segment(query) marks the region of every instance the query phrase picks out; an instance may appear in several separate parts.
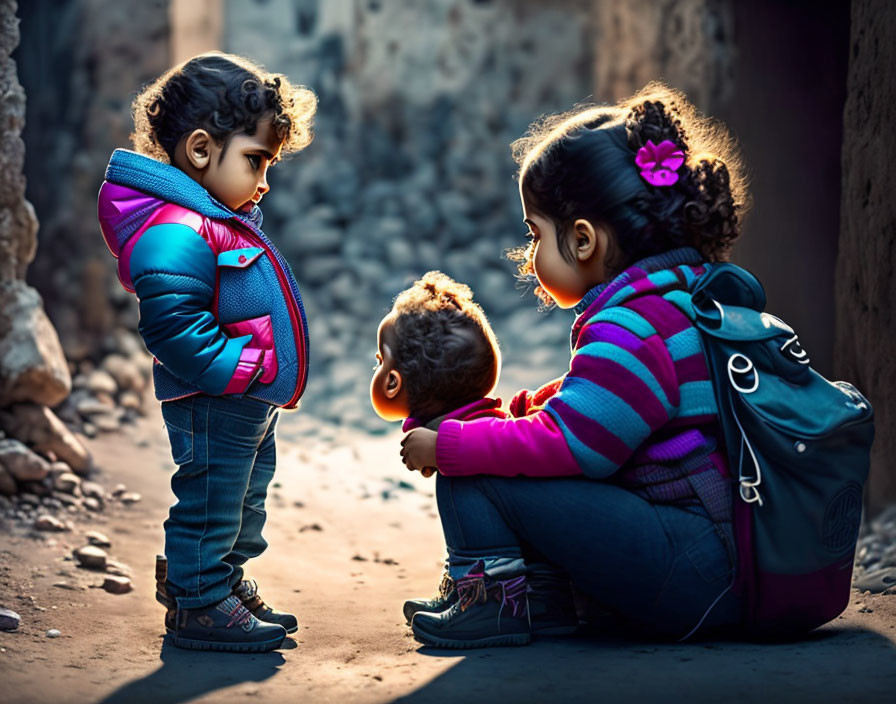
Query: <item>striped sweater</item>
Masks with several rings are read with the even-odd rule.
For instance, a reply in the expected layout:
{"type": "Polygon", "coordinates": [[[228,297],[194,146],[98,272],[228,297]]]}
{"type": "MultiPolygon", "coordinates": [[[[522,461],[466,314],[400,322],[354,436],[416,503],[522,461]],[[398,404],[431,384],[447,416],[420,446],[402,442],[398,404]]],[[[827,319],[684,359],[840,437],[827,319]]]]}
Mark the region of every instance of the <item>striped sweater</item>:
{"type": "MultiPolygon", "coordinates": [[[[698,333],[691,321],[690,286],[706,269],[695,249],[683,248],[643,260],[608,283],[594,288],[578,306],[571,337],[572,357],[568,374],[533,393],[523,391],[510,403],[511,419],[491,418],[468,422],[447,421],[440,426],[437,442],[437,463],[444,475],[494,474],[498,475],[559,476],[581,475],[614,481],[656,502],[697,503],[691,484],[681,469],[695,475],[714,470],[701,479],[720,478],[727,474],[726,462],[715,448],[718,422],[715,400],[698,333]]],[[[726,482],[712,482],[721,504],[725,503],[726,482]]]]}

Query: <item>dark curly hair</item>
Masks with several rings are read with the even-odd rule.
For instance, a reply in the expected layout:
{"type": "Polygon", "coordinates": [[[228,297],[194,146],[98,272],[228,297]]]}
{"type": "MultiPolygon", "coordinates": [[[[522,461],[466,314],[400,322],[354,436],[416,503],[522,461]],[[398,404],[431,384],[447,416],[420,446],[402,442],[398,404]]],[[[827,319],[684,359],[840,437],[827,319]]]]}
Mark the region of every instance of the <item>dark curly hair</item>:
{"type": "MultiPolygon", "coordinates": [[[[727,261],[733,241],[740,235],[742,218],[749,204],[742,162],[735,140],[722,124],[702,116],[682,93],[661,83],[651,83],[632,97],[612,106],[581,106],[565,114],[549,117],[533,124],[525,136],[511,145],[519,169],[520,188],[529,207],[555,223],[559,250],[569,262],[574,258],[568,234],[574,221],[579,218],[607,226],[613,236],[606,266],[615,275],[643,258],[683,246],[695,247],[707,261],[727,261]],[[634,156],[650,140],[655,144],[670,139],[686,156],[675,185],[660,187],[650,185],[640,175],[634,156]]],[[[514,249],[508,255],[520,262],[519,274],[530,281],[534,274],[531,246],[514,249]]],[[[539,286],[535,292],[547,305],[553,301],[539,286]]]]}
{"type": "Polygon", "coordinates": [[[311,124],[316,111],[317,99],[313,92],[302,86],[293,85],[282,75],[269,73],[245,58],[213,51],[197,56],[169,70],[142,90],[132,104],[134,131],[131,137],[135,150],[164,162],[171,163],[176,146],[182,137],[196,129],[205,129],[220,144],[225,143],[231,134],[241,131],[253,136],[260,120],[268,114],[273,114],[273,126],[278,137],[283,140],[282,154],[300,151],[312,141],[311,124]]]}
{"type": "Polygon", "coordinates": [[[393,354],[396,367],[403,377],[408,395],[408,404],[413,418],[435,417],[487,396],[494,388],[500,371],[501,357],[497,340],[481,307],[474,302],[471,289],[438,271],[431,271],[396,297],[391,311],[395,348],[393,354]]]}

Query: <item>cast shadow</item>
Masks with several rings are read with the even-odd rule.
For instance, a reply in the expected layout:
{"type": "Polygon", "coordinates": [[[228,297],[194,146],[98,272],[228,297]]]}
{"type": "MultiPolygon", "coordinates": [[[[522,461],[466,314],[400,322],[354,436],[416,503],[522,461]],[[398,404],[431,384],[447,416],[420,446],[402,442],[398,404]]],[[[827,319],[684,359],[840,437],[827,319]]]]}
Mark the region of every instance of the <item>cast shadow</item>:
{"type": "Polygon", "coordinates": [[[435,657],[462,658],[459,663],[412,693],[393,701],[405,704],[436,704],[463,701],[500,701],[524,704],[531,702],[665,702],[673,701],[704,702],[818,702],[837,701],[890,702],[896,687],[896,648],[891,640],[873,630],[829,625],[796,642],[762,643],[718,639],[676,643],[627,638],[615,633],[592,633],[563,638],[539,638],[527,647],[508,647],[466,651],[420,648],[418,653],[435,657]]]}
{"type": "MultiPolygon", "coordinates": [[[[124,684],[101,700],[98,704],[176,704],[189,701],[213,691],[246,682],[262,682],[274,675],[286,661],[280,651],[252,654],[185,650],[172,645],[169,637],[164,637],[160,653],[161,666],[149,675],[124,684]]],[[[295,641],[286,638],[280,650],[289,650],[297,647],[295,641]]]]}

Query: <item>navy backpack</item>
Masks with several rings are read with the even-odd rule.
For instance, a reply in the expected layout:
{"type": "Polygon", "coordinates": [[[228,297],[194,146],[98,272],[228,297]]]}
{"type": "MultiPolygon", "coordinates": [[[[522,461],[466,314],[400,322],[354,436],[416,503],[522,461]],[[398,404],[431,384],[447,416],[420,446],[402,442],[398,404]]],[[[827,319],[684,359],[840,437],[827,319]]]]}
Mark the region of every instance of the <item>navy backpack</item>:
{"type": "Polygon", "coordinates": [[[751,273],[730,263],[708,265],[709,272],[698,278],[692,290],[692,303],[713,383],[725,445],[734,481],[734,527],[738,569],[734,587],[745,597],[745,627],[758,637],[793,637],[835,619],[848,604],[856,543],[862,516],[863,488],[868,472],[874,430],[872,408],[866,398],[847,382],[830,382],[810,367],[809,359],[793,330],[779,319],[763,311],[766,301],[763,288],[751,273]]]}

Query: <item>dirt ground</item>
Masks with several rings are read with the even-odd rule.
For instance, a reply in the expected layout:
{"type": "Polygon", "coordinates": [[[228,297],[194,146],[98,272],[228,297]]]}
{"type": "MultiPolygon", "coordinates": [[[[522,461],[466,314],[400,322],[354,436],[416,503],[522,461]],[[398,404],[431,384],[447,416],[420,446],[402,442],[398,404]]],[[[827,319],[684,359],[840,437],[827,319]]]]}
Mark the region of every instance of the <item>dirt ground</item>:
{"type": "Polygon", "coordinates": [[[168,481],[173,467],[157,403],[147,400],[148,417],[114,435],[103,435],[90,441],[101,483],[110,488],[121,481],[144,497],[138,504],[117,507],[66,534],[8,534],[0,538],[0,603],[23,616],[18,632],[0,632],[0,700],[9,704],[82,702],[137,703],[252,701],[360,702],[557,701],[731,701],[892,702],[896,688],[896,597],[856,595],[842,617],[799,642],[773,645],[714,641],[672,645],[595,635],[539,640],[527,647],[458,652],[422,649],[405,627],[400,608],[405,597],[433,595],[439,578],[443,548],[431,481],[406,471],[398,459],[398,431],[376,438],[337,431],[309,432],[311,421],[303,412],[283,414],[278,432],[278,471],[269,501],[268,552],[249,566],[267,602],[298,613],[301,629],[278,651],[260,656],[182,651],[165,642],[161,607],[153,600],[153,561],[163,545],[162,525],[171,497],[168,481]],[[91,528],[104,532],[112,541],[109,555],[133,569],[134,592],[116,596],[97,588],[103,576],[77,568],[67,557],[91,528]],[[58,638],[45,637],[50,627],[62,631],[58,638]]]}

